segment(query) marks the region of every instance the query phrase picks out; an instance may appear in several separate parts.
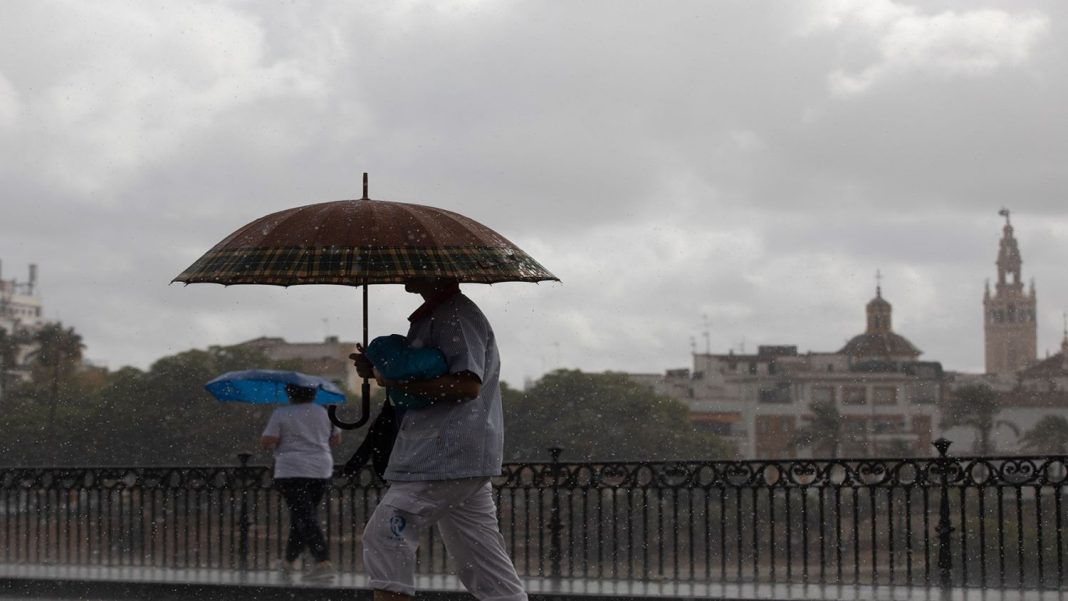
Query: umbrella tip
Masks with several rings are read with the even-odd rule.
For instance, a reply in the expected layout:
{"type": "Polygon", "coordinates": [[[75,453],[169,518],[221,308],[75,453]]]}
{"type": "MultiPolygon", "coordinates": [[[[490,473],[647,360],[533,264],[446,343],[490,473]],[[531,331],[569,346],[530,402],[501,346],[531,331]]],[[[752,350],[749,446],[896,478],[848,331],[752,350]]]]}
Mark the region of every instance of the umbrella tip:
{"type": "Polygon", "coordinates": [[[363,193],[362,200],[369,200],[368,191],[368,173],[364,171],[363,176],[363,193]]]}

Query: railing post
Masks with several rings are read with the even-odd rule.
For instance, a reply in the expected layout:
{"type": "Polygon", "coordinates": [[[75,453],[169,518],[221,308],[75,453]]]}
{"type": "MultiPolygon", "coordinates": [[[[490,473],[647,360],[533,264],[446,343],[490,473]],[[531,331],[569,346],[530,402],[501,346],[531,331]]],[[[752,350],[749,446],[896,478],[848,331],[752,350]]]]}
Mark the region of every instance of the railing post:
{"type": "Polygon", "coordinates": [[[239,546],[238,548],[239,570],[248,570],[248,537],[250,526],[250,521],[248,509],[248,463],[251,457],[251,453],[239,453],[238,481],[241,488],[239,527],[239,546]]]}
{"type": "Polygon", "coordinates": [[[552,491],[549,529],[550,533],[550,547],[549,551],[550,567],[550,578],[561,578],[561,558],[562,552],[560,535],[562,528],[559,492],[560,481],[559,483],[560,472],[559,459],[562,449],[558,447],[553,447],[549,449],[551,457],[552,491]]]}
{"type": "Polygon", "coordinates": [[[936,530],[938,534],[938,557],[939,583],[942,588],[949,588],[952,584],[952,567],[951,534],[954,530],[951,524],[949,504],[949,485],[950,460],[947,455],[951,442],[944,438],[940,438],[933,442],[940,456],[936,460],[940,479],[941,498],[939,508],[939,518],[936,530]]]}

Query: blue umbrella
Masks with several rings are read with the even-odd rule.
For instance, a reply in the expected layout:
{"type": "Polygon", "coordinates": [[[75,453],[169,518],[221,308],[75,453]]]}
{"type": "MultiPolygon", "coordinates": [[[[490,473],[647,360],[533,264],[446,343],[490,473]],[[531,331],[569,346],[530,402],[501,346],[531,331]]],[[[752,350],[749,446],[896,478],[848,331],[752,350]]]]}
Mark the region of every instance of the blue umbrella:
{"type": "Polygon", "coordinates": [[[317,393],[314,402],[321,405],[332,405],[345,403],[346,399],[341,390],[331,382],[323,378],[298,372],[271,370],[244,370],[225,373],[205,384],[205,388],[220,401],[243,402],[257,404],[285,404],[290,401],[285,389],[287,384],[316,389],[317,393]]]}

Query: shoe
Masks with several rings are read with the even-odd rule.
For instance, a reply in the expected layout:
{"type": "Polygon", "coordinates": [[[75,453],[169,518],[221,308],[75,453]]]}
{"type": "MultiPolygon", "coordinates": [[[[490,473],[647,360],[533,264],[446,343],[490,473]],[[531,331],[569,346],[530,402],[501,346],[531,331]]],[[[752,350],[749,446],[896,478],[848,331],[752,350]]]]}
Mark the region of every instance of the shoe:
{"type": "Polygon", "coordinates": [[[333,564],[328,560],[324,560],[313,565],[305,572],[304,579],[317,581],[322,580],[328,580],[333,578],[335,574],[335,570],[333,564]]]}
{"type": "Polygon", "coordinates": [[[276,562],[275,565],[276,570],[280,573],[282,577],[287,579],[292,577],[297,571],[296,561],[288,561],[281,559],[276,562]]]}

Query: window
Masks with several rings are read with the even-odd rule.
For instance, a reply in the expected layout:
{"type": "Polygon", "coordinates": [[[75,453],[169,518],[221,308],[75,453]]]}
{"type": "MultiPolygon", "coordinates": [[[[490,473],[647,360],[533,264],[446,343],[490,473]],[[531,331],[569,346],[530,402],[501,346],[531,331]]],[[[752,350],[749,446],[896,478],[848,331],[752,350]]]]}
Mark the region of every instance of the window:
{"type": "Polygon", "coordinates": [[[910,401],[914,404],[932,404],[937,402],[937,393],[938,387],[936,382],[930,381],[919,381],[911,384],[910,389],[910,401]]]}
{"type": "Polygon", "coordinates": [[[694,423],[694,429],[700,432],[705,432],[715,434],[721,436],[731,436],[733,432],[732,424],[728,422],[712,421],[700,421],[694,423]]]}
{"type": "Polygon", "coordinates": [[[873,389],[873,404],[878,405],[892,405],[897,404],[897,389],[893,386],[875,386],[873,389]]]}
{"type": "Polygon", "coordinates": [[[867,399],[866,388],[862,386],[847,386],[843,388],[843,396],[842,403],[845,405],[863,405],[867,403],[867,399]]]}
{"type": "Polygon", "coordinates": [[[831,386],[812,386],[810,396],[812,402],[826,403],[835,401],[834,388],[831,386]]]}
{"type": "Polygon", "coordinates": [[[904,432],[904,421],[902,417],[894,416],[881,416],[873,419],[872,426],[873,433],[878,434],[894,434],[904,432]]]}
{"type": "Polygon", "coordinates": [[[767,388],[761,388],[758,393],[760,402],[765,403],[792,403],[791,384],[788,382],[783,382],[773,387],[767,388]]]}

